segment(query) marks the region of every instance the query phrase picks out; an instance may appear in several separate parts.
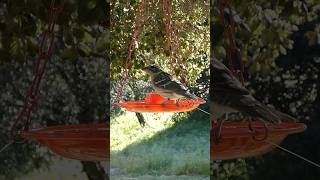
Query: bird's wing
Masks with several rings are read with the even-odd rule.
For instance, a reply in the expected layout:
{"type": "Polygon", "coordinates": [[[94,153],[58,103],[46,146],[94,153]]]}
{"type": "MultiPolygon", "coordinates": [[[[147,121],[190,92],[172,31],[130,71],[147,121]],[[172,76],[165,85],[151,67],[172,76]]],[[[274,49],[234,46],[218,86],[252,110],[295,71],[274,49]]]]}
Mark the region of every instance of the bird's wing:
{"type": "Polygon", "coordinates": [[[213,83],[213,99],[218,102],[223,103],[228,106],[246,114],[253,117],[258,117],[270,122],[291,121],[296,121],[294,118],[284,113],[278,111],[263,104],[255,99],[245,87],[241,84],[239,80],[235,78],[229,69],[219,61],[214,59],[212,63],[211,72],[213,83]]]}
{"type": "Polygon", "coordinates": [[[221,93],[219,92],[224,93],[231,94],[246,95],[250,94],[248,90],[244,88],[236,86],[233,85],[235,84],[219,83],[214,83],[213,87],[214,89],[213,93],[221,93]]]}
{"type": "Polygon", "coordinates": [[[169,81],[168,81],[161,83],[158,84],[158,87],[171,91],[175,92],[175,93],[179,94],[180,93],[178,92],[183,93],[187,91],[187,88],[180,83],[179,81],[172,79],[169,81]]]}
{"type": "Polygon", "coordinates": [[[164,86],[171,81],[172,81],[173,77],[169,74],[165,72],[162,72],[158,74],[154,77],[153,81],[154,85],[158,87],[162,87],[164,86]]]}
{"type": "Polygon", "coordinates": [[[180,82],[174,79],[170,74],[164,72],[159,74],[154,78],[154,80],[153,81],[155,86],[164,90],[165,91],[178,94],[178,95],[185,96],[183,97],[194,99],[195,97],[189,93],[187,88],[180,82]]]}
{"type": "Polygon", "coordinates": [[[265,107],[269,109],[269,111],[270,111],[277,115],[281,120],[281,121],[286,122],[297,122],[297,119],[285,113],[283,113],[274,109],[275,108],[267,107],[267,106],[265,107]]]}
{"type": "Polygon", "coordinates": [[[250,94],[250,92],[241,84],[239,80],[235,78],[229,69],[220,62],[217,60],[213,60],[212,66],[211,69],[211,75],[213,83],[213,92],[219,93],[221,90],[221,92],[234,94],[245,95],[250,94]]]}
{"type": "Polygon", "coordinates": [[[281,121],[281,117],[275,112],[277,111],[273,111],[268,107],[257,100],[251,95],[243,95],[245,96],[241,96],[235,97],[239,99],[237,101],[233,103],[233,107],[246,114],[251,116],[252,117],[256,117],[261,118],[267,121],[272,122],[279,122],[281,121]]]}

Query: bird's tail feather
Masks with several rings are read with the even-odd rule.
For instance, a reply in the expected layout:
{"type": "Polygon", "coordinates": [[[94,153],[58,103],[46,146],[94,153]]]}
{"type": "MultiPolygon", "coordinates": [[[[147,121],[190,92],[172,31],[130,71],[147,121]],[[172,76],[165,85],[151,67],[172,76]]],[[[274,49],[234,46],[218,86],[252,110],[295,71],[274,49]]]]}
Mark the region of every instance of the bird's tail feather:
{"type": "Polygon", "coordinates": [[[281,121],[286,122],[297,122],[297,119],[289,115],[276,110],[270,107],[267,107],[272,111],[279,117],[281,121]]]}
{"type": "Polygon", "coordinates": [[[190,93],[187,93],[186,92],[185,97],[189,99],[196,100],[200,98],[198,97],[197,96],[190,93]]]}
{"type": "Polygon", "coordinates": [[[293,117],[289,115],[276,110],[274,108],[266,106],[262,107],[257,109],[258,113],[262,116],[262,118],[270,122],[296,122],[297,120],[293,117]]]}
{"type": "Polygon", "coordinates": [[[275,123],[278,122],[278,123],[281,122],[281,118],[270,108],[266,106],[262,105],[260,107],[259,105],[256,109],[257,112],[261,118],[269,122],[275,123]]]}

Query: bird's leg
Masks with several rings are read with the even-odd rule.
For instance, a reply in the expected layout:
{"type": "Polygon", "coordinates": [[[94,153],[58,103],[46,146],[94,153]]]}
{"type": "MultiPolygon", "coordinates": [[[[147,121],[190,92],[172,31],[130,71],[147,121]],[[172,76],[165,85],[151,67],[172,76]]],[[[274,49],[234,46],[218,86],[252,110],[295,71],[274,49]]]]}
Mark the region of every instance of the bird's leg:
{"type": "Polygon", "coordinates": [[[228,114],[226,113],[224,114],[223,115],[223,116],[219,118],[213,118],[213,130],[212,128],[214,135],[214,142],[217,146],[220,142],[221,134],[222,125],[224,120],[228,118],[228,114]]]}
{"type": "Polygon", "coordinates": [[[180,104],[180,99],[177,99],[176,102],[176,106],[178,106],[179,108],[180,104]]]}
{"type": "Polygon", "coordinates": [[[223,118],[218,118],[216,121],[216,127],[215,125],[213,130],[214,132],[214,141],[216,145],[220,143],[221,136],[221,132],[224,120],[226,119],[223,118]]]}
{"type": "Polygon", "coordinates": [[[170,102],[170,98],[167,98],[166,101],[165,101],[161,104],[164,106],[170,102]]]}
{"type": "Polygon", "coordinates": [[[214,117],[212,119],[213,124],[217,124],[217,119],[218,118],[214,117]]]}

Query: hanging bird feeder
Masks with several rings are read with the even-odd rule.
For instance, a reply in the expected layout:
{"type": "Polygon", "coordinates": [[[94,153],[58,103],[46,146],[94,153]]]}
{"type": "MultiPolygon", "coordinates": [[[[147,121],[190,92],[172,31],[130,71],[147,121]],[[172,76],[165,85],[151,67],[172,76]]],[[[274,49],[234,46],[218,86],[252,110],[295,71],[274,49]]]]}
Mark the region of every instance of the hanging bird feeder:
{"type": "Polygon", "coordinates": [[[23,107],[14,121],[11,130],[11,135],[12,141],[17,143],[25,142],[25,140],[35,140],[42,145],[46,146],[56,153],[64,157],[74,159],[86,161],[98,161],[109,160],[109,124],[105,123],[97,124],[62,125],[58,126],[53,126],[36,129],[29,129],[31,122],[30,117],[36,105],[41,80],[45,71],[47,62],[52,52],[52,47],[54,39],[54,33],[53,31],[58,17],[58,13],[62,11],[64,4],[63,0],[60,1],[59,7],[56,7],[55,0],[52,0],[50,8],[50,19],[47,30],[43,34],[37,59],[36,60],[36,69],[30,89],[28,91],[23,107]]]}
{"type": "MultiPolygon", "coordinates": [[[[206,102],[202,99],[192,100],[186,99],[182,99],[177,102],[175,100],[171,100],[167,103],[165,98],[158,94],[154,93],[149,93],[151,94],[146,94],[145,100],[136,101],[132,101],[118,102],[114,104],[124,108],[129,111],[136,112],[152,112],[156,113],[161,112],[182,112],[194,110],[196,108],[201,104],[206,102]]],[[[165,26],[166,36],[166,47],[170,53],[170,59],[173,71],[171,71],[175,74],[175,69],[174,65],[176,62],[173,57],[174,55],[173,50],[176,51],[175,55],[179,65],[180,69],[184,70],[181,65],[184,64],[182,63],[179,54],[179,46],[177,36],[172,24],[171,15],[172,7],[171,0],[162,0],[163,12],[164,16],[163,21],[165,26]],[[171,40],[173,40],[173,44],[172,44],[171,40]]],[[[122,96],[125,82],[128,75],[128,70],[131,64],[132,53],[135,48],[135,44],[142,25],[142,16],[144,13],[146,2],[145,0],[142,0],[139,7],[138,14],[135,20],[135,28],[132,34],[131,41],[129,45],[128,55],[124,65],[124,71],[122,77],[120,81],[120,85],[118,93],[116,99],[120,99],[122,96]]],[[[184,76],[180,75],[181,81],[185,82],[184,76]]]]}
{"type": "Polygon", "coordinates": [[[35,140],[41,144],[41,145],[46,146],[56,153],[64,157],[85,161],[101,161],[109,159],[109,125],[105,123],[99,124],[90,124],[68,125],[52,126],[44,128],[32,129],[22,134],[23,138],[31,140],[35,140]]]}
{"type": "MultiPolygon", "coordinates": [[[[263,123],[254,121],[251,125],[254,131],[248,130],[248,121],[243,121],[239,122],[225,122],[221,130],[222,133],[220,137],[216,137],[218,135],[212,131],[210,133],[211,137],[210,142],[211,145],[210,150],[210,154],[211,160],[223,160],[248,157],[261,155],[275,148],[272,144],[268,143],[269,142],[276,144],[280,144],[288,135],[302,132],[306,129],[306,125],[302,123],[281,123],[277,125],[273,124],[269,124],[267,131],[263,123]],[[219,143],[214,141],[219,138],[219,143]]],[[[215,126],[212,128],[216,128],[215,126]]]]}
{"type": "Polygon", "coordinates": [[[136,112],[179,112],[190,111],[196,108],[201,104],[205,103],[205,101],[201,99],[195,100],[179,100],[179,102],[174,101],[176,100],[171,100],[163,105],[163,103],[168,100],[158,94],[154,93],[149,93],[151,94],[146,94],[146,99],[143,101],[132,101],[122,102],[116,103],[117,105],[122,107],[129,111],[136,112]]]}
{"type": "MultiPolygon", "coordinates": [[[[302,123],[284,122],[277,124],[265,124],[261,122],[255,121],[230,121],[226,119],[219,122],[212,122],[212,128],[210,132],[210,144],[211,142],[210,154],[211,160],[222,160],[247,157],[261,155],[273,149],[285,139],[288,135],[296,133],[302,132],[306,129],[306,125],[302,123]]],[[[229,0],[221,0],[219,3],[219,12],[221,21],[225,29],[229,44],[227,51],[227,57],[229,69],[238,80],[244,85],[244,80],[243,75],[244,69],[241,58],[240,50],[237,46],[235,38],[235,34],[234,21],[229,0]]]]}

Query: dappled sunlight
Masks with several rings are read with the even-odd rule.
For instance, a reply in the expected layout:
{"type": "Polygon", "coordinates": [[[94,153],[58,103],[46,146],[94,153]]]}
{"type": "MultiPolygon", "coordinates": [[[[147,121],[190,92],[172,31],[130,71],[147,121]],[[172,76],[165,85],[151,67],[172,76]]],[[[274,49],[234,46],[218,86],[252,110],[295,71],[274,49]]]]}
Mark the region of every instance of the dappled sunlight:
{"type": "Polygon", "coordinates": [[[160,176],[161,175],[168,175],[169,180],[171,175],[193,175],[206,177],[209,176],[209,128],[209,119],[198,113],[194,113],[190,115],[185,113],[172,115],[164,114],[144,114],[146,118],[146,127],[142,128],[135,117],[135,113],[128,113],[111,121],[111,177],[117,176],[121,177],[123,175],[133,177],[138,177],[148,175],[160,176]]]}
{"type": "Polygon", "coordinates": [[[146,120],[146,126],[142,128],[139,123],[136,117],[135,113],[127,112],[125,114],[111,120],[111,129],[110,133],[111,153],[123,150],[126,147],[131,144],[136,143],[150,139],[153,135],[160,131],[170,127],[173,125],[173,121],[168,121],[174,113],[159,113],[155,114],[151,113],[145,113],[144,116],[146,120]]]}

